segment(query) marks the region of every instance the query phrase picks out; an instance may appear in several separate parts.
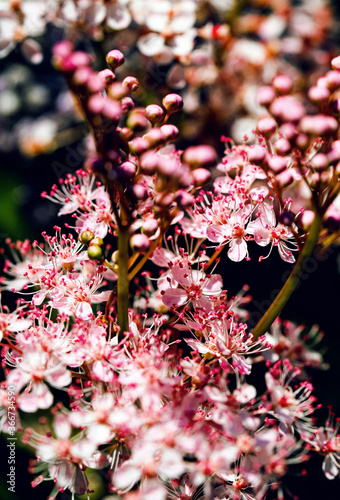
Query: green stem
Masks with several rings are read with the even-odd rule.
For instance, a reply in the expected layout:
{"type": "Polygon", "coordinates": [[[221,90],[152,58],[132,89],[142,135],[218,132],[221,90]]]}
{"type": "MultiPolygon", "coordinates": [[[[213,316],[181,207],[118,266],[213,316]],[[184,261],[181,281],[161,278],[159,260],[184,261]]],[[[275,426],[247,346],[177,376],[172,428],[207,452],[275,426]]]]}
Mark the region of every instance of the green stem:
{"type": "Polygon", "coordinates": [[[271,325],[278,316],[288,301],[300,280],[307,259],[311,256],[316,245],[317,244],[322,225],[322,220],[323,214],[316,211],[314,219],[304,246],[301,251],[297,261],[290,275],[284,285],[275,299],[253,330],[252,333],[255,339],[266,333],[271,325]]]}
{"type": "Polygon", "coordinates": [[[123,332],[129,331],[128,310],[129,287],[128,268],[129,255],[128,251],[129,239],[129,226],[122,224],[120,227],[118,237],[118,274],[117,297],[118,320],[118,324],[120,328],[120,336],[122,339],[123,332]]]}

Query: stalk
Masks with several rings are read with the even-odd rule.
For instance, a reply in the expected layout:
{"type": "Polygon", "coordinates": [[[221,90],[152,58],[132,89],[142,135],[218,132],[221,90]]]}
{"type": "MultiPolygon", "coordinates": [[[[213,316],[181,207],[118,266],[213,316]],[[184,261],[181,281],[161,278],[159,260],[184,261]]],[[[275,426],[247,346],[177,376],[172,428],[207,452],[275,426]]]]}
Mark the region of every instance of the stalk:
{"type": "Polygon", "coordinates": [[[271,305],[257,324],[252,332],[255,339],[256,339],[266,333],[271,325],[278,316],[288,301],[300,280],[307,259],[311,256],[315,247],[318,242],[319,235],[322,227],[322,220],[323,214],[316,211],[314,219],[304,246],[301,251],[297,261],[288,279],[271,305]]]}
{"type": "Polygon", "coordinates": [[[129,255],[128,250],[129,246],[129,226],[122,224],[120,227],[118,237],[118,275],[117,294],[118,324],[120,328],[120,336],[122,336],[124,332],[129,331],[128,310],[129,288],[128,267],[129,255]]]}

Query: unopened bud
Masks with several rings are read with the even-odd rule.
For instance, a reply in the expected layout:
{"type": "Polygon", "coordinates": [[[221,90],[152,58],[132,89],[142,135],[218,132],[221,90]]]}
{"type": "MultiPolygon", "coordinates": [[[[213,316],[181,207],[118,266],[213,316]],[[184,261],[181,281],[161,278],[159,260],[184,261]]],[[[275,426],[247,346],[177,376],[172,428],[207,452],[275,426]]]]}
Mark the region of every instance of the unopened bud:
{"type": "Polygon", "coordinates": [[[273,173],[278,174],[284,171],[287,167],[290,161],[290,158],[285,157],[281,156],[273,156],[268,159],[268,166],[273,173]]]}
{"type": "Polygon", "coordinates": [[[293,183],[294,179],[293,175],[290,170],[285,170],[276,176],[276,180],[278,184],[281,188],[284,188],[288,186],[293,183]]]}
{"type": "Polygon", "coordinates": [[[130,245],[133,250],[136,251],[143,253],[147,251],[148,250],[150,246],[150,242],[148,237],[144,234],[135,234],[131,237],[130,241],[130,245]]]}
{"type": "Polygon", "coordinates": [[[257,125],[257,129],[260,134],[267,138],[271,137],[276,131],[277,129],[277,125],[276,121],[272,118],[271,117],[267,117],[259,120],[257,125]]]}
{"type": "Polygon", "coordinates": [[[149,126],[149,122],[146,118],[143,111],[139,108],[134,110],[132,110],[127,119],[126,126],[135,131],[142,131],[148,128],[149,126]]]}
{"type": "Polygon", "coordinates": [[[201,145],[199,146],[192,146],[186,149],[183,157],[184,161],[192,167],[195,168],[203,167],[204,168],[214,166],[217,162],[217,157],[216,152],[211,146],[205,145],[201,145]]]}
{"type": "Polygon", "coordinates": [[[325,154],[321,153],[318,153],[311,159],[310,164],[312,168],[319,171],[319,170],[323,170],[327,169],[328,165],[329,165],[328,158],[325,154]]]}
{"type": "Polygon", "coordinates": [[[291,78],[287,75],[277,75],[272,81],[272,85],[277,92],[282,95],[288,94],[292,89],[293,87],[293,82],[291,78]]]}
{"type": "Polygon", "coordinates": [[[338,57],[333,58],[331,62],[332,68],[336,70],[339,70],[340,68],[340,56],[336,56],[338,57]]]}
{"type": "Polygon", "coordinates": [[[166,140],[171,142],[176,140],[179,136],[179,131],[177,127],[173,125],[169,124],[167,124],[160,127],[160,128],[166,140]]]}
{"type": "Polygon", "coordinates": [[[136,137],[129,142],[129,146],[131,153],[137,156],[138,156],[144,153],[149,150],[149,145],[148,141],[140,137],[136,137]]]}
{"type": "Polygon", "coordinates": [[[104,244],[104,242],[102,238],[98,237],[95,237],[91,240],[90,245],[90,246],[95,245],[99,246],[103,246],[104,244]]]}
{"type": "Polygon", "coordinates": [[[309,230],[312,224],[315,217],[315,215],[313,211],[309,210],[305,210],[298,216],[297,220],[297,224],[302,230],[307,231],[309,230]]]}
{"type": "Polygon", "coordinates": [[[159,224],[157,220],[152,218],[148,219],[143,223],[143,225],[141,231],[149,237],[154,235],[158,229],[159,228],[159,224]]]}
{"type": "Polygon", "coordinates": [[[87,251],[88,255],[89,258],[93,260],[100,260],[103,256],[102,248],[98,245],[90,245],[87,251]]]}
{"type": "Polygon", "coordinates": [[[276,94],[274,90],[271,86],[263,86],[257,91],[257,95],[256,96],[257,100],[260,105],[265,107],[269,106],[276,97],[276,94]]]}
{"type": "Polygon", "coordinates": [[[308,96],[311,101],[320,104],[327,102],[331,94],[328,88],[319,86],[313,86],[309,89],[308,94],[308,96]]]}
{"type": "Polygon", "coordinates": [[[169,94],[162,99],[162,103],[167,112],[167,114],[171,114],[180,110],[183,106],[183,101],[180,95],[176,94],[169,94]]]}
{"type": "Polygon", "coordinates": [[[109,66],[113,71],[124,63],[124,55],[119,50],[115,49],[109,52],[106,56],[106,60],[109,66]]]}
{"type": "Polygon", "coordinates": [[[197,168],[199,169],[195,169],[192,173],[192,177],[193,183],[195,187],[203,186],[210,182],[211,180],[211,173],[207,170],[203,168],[197,168]]]}
{"type": "Polygon", "coordinates": [[[140,159],[140,168],[142,173],[146,175],[154,175],[158,166],[158,164],[159,156],[152,151],[148,151],[144,153],[143,153],[140,159]]]}
{"type": "Polygon", "coordinates": [[[324,224],[326,228],[332,231],[339,231],[340,227],[340,213],[338,208],[333,204],[331,204],[327,210],[324,217],[324,224]]]}
{"type": "Polygon", "coordinates": [[[145,201],[148,197],[149,193],[147,188],[144,186],[140,184],[133,184],[128,187],[128,192],[130,196],[134,199],[138,201],[145,201]]]}
{"type": "Polygon", "coordinates": [[[274,148],[276,152],[280,155],[287,155],[291,150],[291,145],[289,141],[285,138],[279,138],[274,144],[274,148]]]}
{"type": "Polygon", "coordinates": [[[125,114],[129,112],[134,109],[135,105],[133,100],[130,97],[126,96],[128,97],[123,97],[121,100],[121,109],[123,114],[125,114]]]}
{"type": "Polygon", "coordinates": [[[164,135],[160,129],[158,128],[152,128],[148,133],[143,136],[143,138],[147,140],[149,143],[151,148],[154,148],[161,145],[165,143],[165,139],[164,135]]]}
{"type": "Polygon", "coordinates": [[[248,161],[257,165],[261,164],[265,158],[266,154],[266,149],[263,147],[259,145],[253,145],[255,146],[251,146],[248,152],[248,161]]]}
{"type": "Polygon", "coordinates": [[[185,209],[190,208],[194,203],[194,199],[193,195],[184,190],[178,190],[176,194],[177,194],[176,200],[178,205],[182,208],[185,209]]]}
{"type": "Polygon", "coordinates": [[[128,76],[122,81],[122,85],[128,88],[129,92],[131,93],[136,91],[139,87],[139,83],[136,77],[128,76]]]}
{"type": "Polygon", "coordinates": [[[295,214],[292,212],[288,210],[285,210],[279,214],[278,219],[279,223],[280,223],[286,226],[290,226],[293,222],[295,218],[295,214]]]}
{"type": "Polygon", "coordinates": [[[109,85],[115,82],[116,79],[116,75],[109,69],[104,69],[98,73],[98,77],[107,85],[109,85]]]}
{"type": "Polygon", "coordinates": [[[160,106],[153,104],[154,105],[150,105],[145,108],[145,114],[146,118],[150,121],[153,126],[157,123],[162,119],[164,115],[164,111],[160,106]]]}
{"type": "Polygon", "coordinates": [[[94,233],[92,231],[86,230],[88,231],[83,231],[79,236],[79,238],[78,238],[81,243],[85,245],[89,245],[91,241],[92,241],[94,237],[94,233]]]}

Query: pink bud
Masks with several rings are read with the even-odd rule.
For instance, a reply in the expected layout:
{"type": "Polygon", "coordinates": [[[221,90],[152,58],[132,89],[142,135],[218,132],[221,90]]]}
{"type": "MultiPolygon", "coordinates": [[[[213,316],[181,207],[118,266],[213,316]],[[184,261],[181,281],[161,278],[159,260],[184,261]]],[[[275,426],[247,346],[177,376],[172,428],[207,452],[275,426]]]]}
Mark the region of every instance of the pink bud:
{"type": "Polygon", "coordinates": [[[155,234],[158,229],[159,225],[158,221],[155,219],[152,218],[148,219],[144,222],[141,231],[148,236],[151,236],[155,234]]]}
{"type": "Polygon", "coordinates": [[[332,145],[331,150],[328,152],[327,157],[328,155],[328,160],[330,163],[334,163],[339,161],[340,159],[340,140],[337,140],[332,143],[332,145]]]}
{"type": "Polygon", "coordinates": [[[266,154],[266,149],[263,147],[259,145],[253,145],[255,146],[251,146],[248,152],[248,161],[257,165],[261,164],[265,158],[266,154]]]}
{"type": "Polygon", "coordinates": [[[274,100],[270,107],[270,112],[276,117],[285,122],[296,122],[300,120],[305,114],[305,108],[295,97],[291,96],[281,96],[274,100]]]}
{"type": "Polygon", "coordinates": [[[304,133],[318,136],[327,135],[333,134],[338,128],[338,121],[333,117],[327,115],[323,115],[319,114],[320,115],[307,116],[303,117],[300,123],[300,128],[304,133]]]}
{"type": "Polygon", "coordinates": [[[104,83],[108,85],[113,83],[116,79],[116,75],[109,69],[104,69],[98,73],[98,77],[101,78],[102,81],[104,81],[104,83]]]}
{"type": "Polygon", "coordinates": [[[190,208],[194,203],[194,199],[193,195],[184,190],[178,190],[176,200],[179,206],[184,209],[190,208]]]}
{"type": "Polygon", "coordinates": [[[131,153],[136,155],[138,156],[145,152],[149,150],[149,145],[148,141],[140,137],[136,137],[129,142],[129,145],[131,153]]]}
{"type": "Polygon", "coordinates": [[[98,114],[102,113],[103,110],[106,103],[105,102],[105,98],[100,94],[94,94],[89,98],[88,103],[88,108],[90,112],[94,114],[98,114]]]}
{"type": "Polygon", "coordinates": [[[292,90],[293,86],[293,82],[292,80],[289,76],[285,75],[277,75],[272,81],[272,85],[277,92],[282,95],[287,94],[292,90]]]}
{"type": "Polygon", "coordinates": [[[126,125],[130,128],[135,131],[142,131],[146,130],[149,126],[149,123],[144,114],[144,112],[141,108],[137,108],[130,112],[130,113],[127,119],[126,125]]]}
{"type": "Polygon", "coordinates": [[[339,70],[340,68],[340,56],[336,56],[338,57],[333,58],[331,62],[332,68],[336,70],[339,70]]]}
{"type": "Polygon", "coordinates": [[[144,153],[143,153],[140,159],[140,164],[141,172],[146,175],[154,175],[158,166],[158,155],[156,154],[152,151],[148,151],[144,153]]]}
{"type": "Polygon", "coordinates": [[[290,185],[294,180],[294,178],[292,172],[289,170],[285,170],[276,176],[276,180],[278,184],[281,188],[284,188],[290,185]]]}
{"type": "Polygon", "coordinates": [[[54,57],[63,58],[67,56],[72,52],[74,48],[72,43],[66,40],[64,40],[54,45],[53,50],[53,55],[54,57]]]}
{"type": "Polygon", "coordinates": [[[340,228],[340,213],[338,208],[333,204],[331,204],[327,210],[324,217],[324,225],[329,229],[332,231],[338,231],[340,228]]]}
{"type": "Polygon", "coordinates": [[[309,89],[308,94],[309,99],[314,102],[318,104],[321,104],[327,102],[331,94],[328,88],[324,87],[316,86],[314,86],[309,89]]]}
{"type": "Polygon", "coordinates": [[[281,134],[287,139],[290,141],[295,138],[298,132],[296,126],[292,123],[287,122],[287,123],[282,124],[280,128],[279,129],[280,134],[281,134]]]}
{"type": "Polygon", "coordinates": [[[153,104],[148,106],[145,109],[145,115],[149,121],[150,121],[153,126],[157,123],[162,119],[164,115],[164,111],[160,106],[153,104]]]}
{"type": "Polygon", "coordinates": [[[274,119],[270,117],[266,117],[259,120],[257,124],[257,129],[259,133],[265,137],[269,138],[270,137],[275,133],[277,128],[277,124],[275,120],[274,119]]]}
{"type": "Polygon", "coordinates": [[[130,241],[130,245],[133,250],[136,251],[143,253],[147,251],[148,250],[150,246],[150,242],[148,237],[144,234],[135,234],[131,237],[130,241]]]}
{"type": "Polygon", "coordinates": [[[124,63],[124,55],[119,50],[115,49],[109,52],[106,56],[106,60],[109,66],[113,71],[124,63]]]}
{"type": "Polygon", "coordinates": [[[128,96],[129,92],[128,88],[127,87],[122,85],[123,84],[119,82],[115,82],[110,86],[109,91],[109,96],[116,100],[120,100],[124,97],[128,96]]]}
{"type": "Polygon", "coordinates": [[[103,111],[103,115],[108,118],[114,122],[118,123],[120,119],[121,115],[121,108],[118,102],[111,99],[104,99],[105,103],[105,105],[103,111]]]}
{"type": "Polygon", "coordinates": [[[291,150],[291,145],[289,141],[285,138],[280,138],[274,143],[274,147],[276,151],[279,155],[287,155],[291,150]]]}
{"type": "Polygon", "coordinates": [[[149,143],[150,147],[154,148],[161,145],[165,143],[165,139],[164,135],[160,129],[158,128],[152,128],[148,133],[143,136],[149,143]]]}
{"type": "Polygon", "coordinates": [[[183,101],[181,97],[177,94],[169,94],[162,99],[162,103],[168,114],[171,114],[180,110],[183,106],[183,101]]]}
{"type": "Polygon", "coordinates": [[[290,158],[285,157],[281,156],[274,156],[269,158],[268,162],[268,166],[273,173],[278,174],[282,172],[287,168],[290,161],[290,158]]]}
{"type": "Polygon", "coordinates": [[[93,73],[89,78],[87,82],[87,86],[89,91],[92,93],[100,92],[105,89],[105,84],[102,79],[98,77],[98,75],[93,73]]]}
{"type": "Polygon", "coordinates": [[[309,230],[313,222],[315,215],[313,211],[309,210],[304,210],[299,216],[297,222],[298,226],[305,231],[309,230]]]}
{"type": "Polygon", "coordinates": [[[195,169],[192,173],[192,177],[193,183],[195,187],[203,186],[211,181],[211,173],[207,170],[203,168],[197,168],[199,169],[195,169]]]}
{"type": "Polygon", "coordinates": [[[179,136],[179,131],[177,127],[173,125],[167,124],[160,127],[160,128],[166,140],[171,142],[176,140],[179,136]]]}
{"type": "Polygon", "coordinates": [[[256,98],[259,104],[266,107],[270,105],[272,101],[276,98],[276,94],[274,90],[271,86],[262,86],[257,92],[256,98]]]}
{"type": "Polygon", "coordinates": [[[122,113],[125,114],[131,111],[135,106],[134,101],[129,97],[123,97],[121,101],[121,105],[122,113]]]}
{"type": "Polygon", "coordinates": [[[145,201],[148,197],[148,191],[146,187],[140,184],[131,184],[133,185],[129,186],[129,191],[128,191],[132,196],[134,198],[139,201],[145,201]]]}
{"type": "Polygon", "coordinates": [[[129,76],[125,78],[122,83],[123,86],[127,87],[130,93],[134,92],[138,89],[139,85],[137,78],[130,76],[129,76]]]}
{"type": "Polygon", "coordinates": [[[93,72],[91,68],[86,66],[76,70],[73,76],[72,81],[74,85],[78,85],[81,86],[85,85],[93,74],[93,72]]]}
{"type": "Polygon", "coordinates": [[[201,145],[199,146],[191,146],[185,150],[183,158],[185,162],[194,168],[203,167],[203,168],[210,167],[216,165],[217,161],[217,157],[216,152],[211,146],[205,145],[201,145]]]}
{"type": "Polygon", "coordinates": [[[67,56],[61,61],[61,65],[60,70],[66,72],[72,72],[79,68],[90,65],[90,57],[87,53],[78,51],[77,52],[73,52],[67,56]]]}
{"type": "Polygon", "coordinates": [[[298,134],[295,141],[297,146],[300,148],[298,149],[304,150],[308,148],[309,142],[308,136],[305,134],[301,133],[299,134],[298,134]]]}
{"type": "Polygon", "coordinates": [[[325,75],[328,87],[331,91],[332,93],[340,87],[340,72],[338,71],[329,71],[325,75]]]}
{"type": "Polygon", "coordinates": [[[315,169],[316,170],[325,170],[328,166],[329,165],[328,158],[325,154],[321,153],[317,153],[311,160],[310,163],[311,167],[315,169]]]}
{"type": "Polygon", "coordinates": [[[124,161],[126,162],[121,163],[116,170],[117,171],[119,180],[126,181],[133,179],[133,178],[136,174],[137,170],[137,166],[133,163],[129,161],[124,161]]]}

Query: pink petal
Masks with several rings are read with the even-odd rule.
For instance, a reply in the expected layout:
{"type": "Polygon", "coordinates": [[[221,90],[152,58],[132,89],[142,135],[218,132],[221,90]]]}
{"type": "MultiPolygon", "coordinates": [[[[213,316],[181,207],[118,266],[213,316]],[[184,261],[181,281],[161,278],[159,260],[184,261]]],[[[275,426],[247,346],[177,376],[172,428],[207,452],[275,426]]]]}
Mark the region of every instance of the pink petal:
{"type": "Polygon", "coordinates": [[[174,289],[170,288],[166,290],[162,298],[163,303],[168,307],[176,307],[184,305],[187,301],[187,294],[185,290],[179,289],[174,289]]]}
{"type": "Polygon", "coordinates": [[[87,302],[78,302],[75,308],[74,313],[77,318],[86,321],[92,318],[93,313],[91,305],[87,302]]]}
{"type": "Polygon", "coordinates": [[[244,259],[247,254],[247,244],[245,240],[241,239],[236,239],[238,240],[232,240],[230,244],[230,247],[228,252],[228,256],[231,260],[235,262],[239,262],[244,259]]]}

